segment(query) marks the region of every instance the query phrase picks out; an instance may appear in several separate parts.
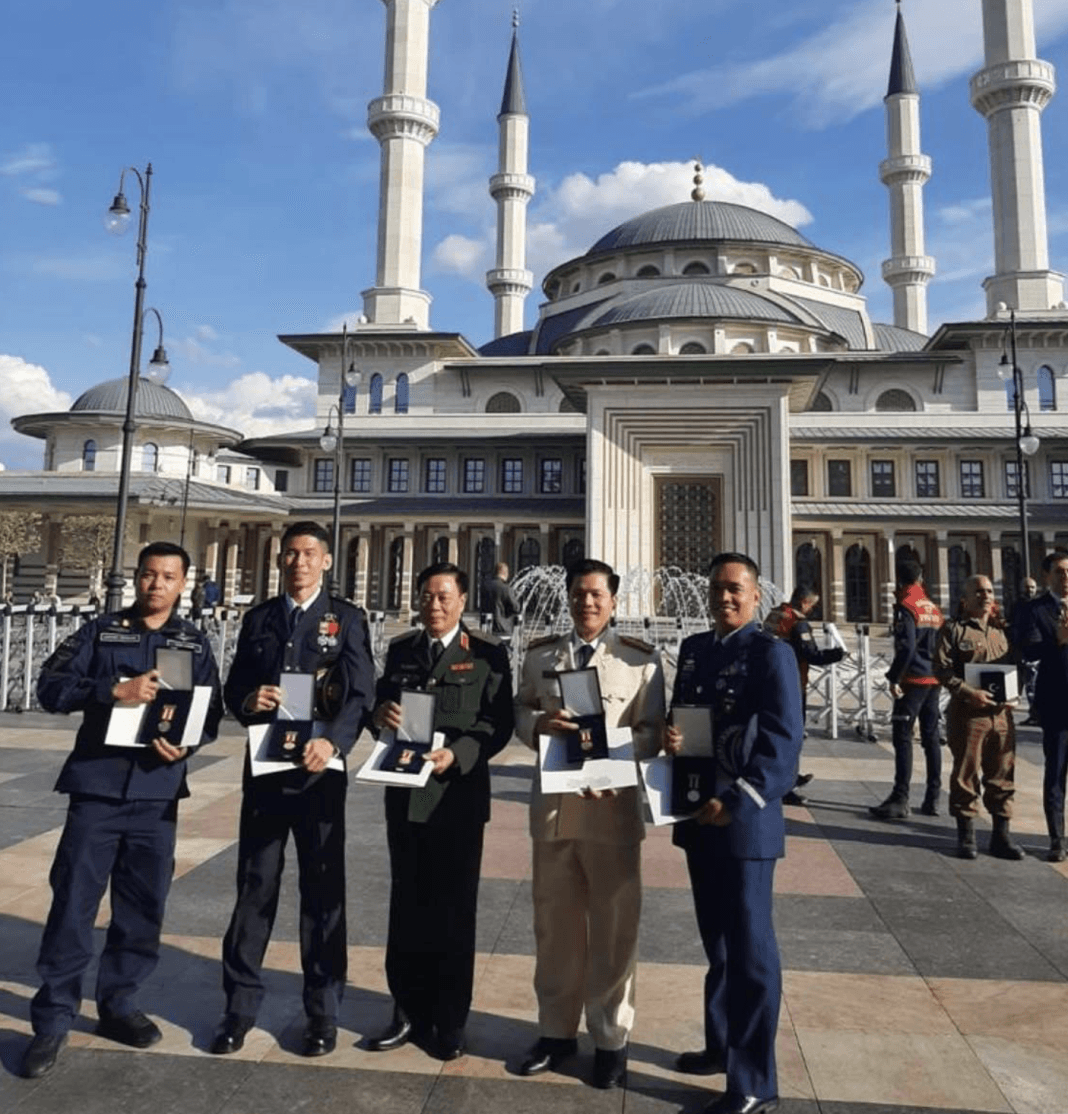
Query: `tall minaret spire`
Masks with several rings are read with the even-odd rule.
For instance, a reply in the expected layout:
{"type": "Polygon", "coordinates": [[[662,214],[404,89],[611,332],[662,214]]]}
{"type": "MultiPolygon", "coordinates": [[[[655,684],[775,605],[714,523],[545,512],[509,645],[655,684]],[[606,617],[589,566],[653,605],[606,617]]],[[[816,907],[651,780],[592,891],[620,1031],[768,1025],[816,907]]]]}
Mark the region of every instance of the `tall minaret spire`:
{"type": "Polygon", "coordinates": [[[884,281],[894,290],[894,325],[927,334],[927,285],[935,269],[934,260],[925,254],[924,213],[922,191],[931,174],[931,159],[921,152],[919,101],[903,16],[899,0],[888,88],[885,100],[888,157],[880,164],[880,178],[890,191],[891,258],[884,261],[882,268],[884,281]]]}
{"type": "Polygon", "coordinates": [[[387,13],[384,95],[368,104],[368,128],[381,144],[381,159],[376,284],[363,292],[364,312],[372,324],[429,328],[430,295],[420,288],[425,148],[438,133],[439,107],[426,98],[429,45],[429,16],[439,0],[383,0],[387,13]]]}
{"type": "Polygon", "coordinates": [[[989,316],[994,316],[1002,305],[1018,311],[1046,311],[1061,304],[1064,297],[1063,276],[1049,270],[1047,225],[1040,115],[1056,91],[1053,66],[1037,59],[1032,0],[982,0],[986,65],[971,80],[971,103],[988,121],[994,226],[995,274],[984,281],[989,316]]]}
{"type": "Polygon", "coordinates": [[[524,324],[524,302],[533,285],[533,275],[526,267],[526,208],[534,193],[535,181],[528,173],[529,119],[526,108],[518,46],[518,10],[513,15],[513,33],[501,107],[499,115],[499,171],[490,179],[489,192],[498,205],[496,266],[486,274],[487,285],[495,300],[495,338],[521,332],[524,324]]]}

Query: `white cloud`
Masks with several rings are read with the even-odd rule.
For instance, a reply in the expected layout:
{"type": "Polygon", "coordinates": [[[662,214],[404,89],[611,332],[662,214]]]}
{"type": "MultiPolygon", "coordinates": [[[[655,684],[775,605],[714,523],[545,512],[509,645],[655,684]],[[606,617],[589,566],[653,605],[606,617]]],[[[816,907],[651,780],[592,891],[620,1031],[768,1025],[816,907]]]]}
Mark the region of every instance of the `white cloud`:
{"type": "MultiPolygon", "coordinates": [[[[528,266],[538,277],[550,268],[587,251],[609,228],[652,209],[687,200],[693,187],[693,164],[680,162],[646,163],[627,161],[594,179],[580,172],[566,176],[556,188],[537,195],[528,231],[528,266]]],[[[741,181],[719,166],[708,166],[703,170],[705,198],[744,205],[768,213],[795,227],[811,223],[813,215],[797,200],[776,198],[764,183],[741,181]]],[[[432,260],[441,270],[456,273],[481,283],[493,252],[494,229],[488,226],[480,238],[457,235],[448,236],[435,247],[432,260]]]]}
{"type": "Polygon", "coordinates": [[[290,375],[272,377],[263,372],[252,372],[240,376],[215,391],[188,391],[176,389],[198,419],[240,431],[247,437],[264,436],[310,425],[315,413],[316,382],[309,378],[290,375]]]}
{"type": "Polygon", "coordinates": [[[47,369],[16,356],[0,354],[0,383],[4,384],[0,396],[0,454],[8,466],[38,470],[42,467],[43,442],[16,433],[9,423],[12,418],[29,413],[42,413],[64,411],[70,408],[72,398],[68,393],[54,388],[47,369]]]}
{"type": "Polygon", "coordinates": [[[31,143],[0,161],[0,175],[14,177],[29,174],[39,174],[49,172],[55,169],[55,160],[50,145],[46,143],[31,143]]]}
{"type": "Polygon", "coordinates": [[[202,341],[197,330],[197,336],[176,338],[164,337],[164,344],[172,361],[177,357],[182,361],[200,366],[209,366],[234,369],[241,365],[240,358],[232,353],[215,351],[202,341]]]}
{"type": "Polygon", "coordinates": [[[218,339],[218,333],[212,326],[206,324],[195,327],[194,333],[197,339],[203,341],[213,341],[218,339]]]}
{"type": "MultiPolygon", "coordinates": [[[[796,100],[803,122],[817,128],[845,121],[878,104],[885,96],[894,16],[885,0],[853,0],[847,5],[839,3],[837,18],[829,18],[820,31],[780,52],[692,72],[641,92],[638,96],[678,96],[682,111],[702,113],[761,96],[785,94],[796,100]],[[876,65],[843,65],[843,59],[871,59],[876,65]]],[[[905,18],[918,85],[929,90],[978,68],[983,58],[981,21],[976,18],[975,0],[939,0],[935,3],[911,4],[905,18]]],[[[1068,0],[1045,0],[1036,6],[1036,23],[1039,41],[1056,36],[1068,27],[1068,0]]]]}
{"type": "Polygon", "coordinates": [[[61,194],[57,190],[50,188],[34,187],[21,190],[22,196],[35,203],[48,206],[55,206],[60,204],[62,200],[61,194]]]}

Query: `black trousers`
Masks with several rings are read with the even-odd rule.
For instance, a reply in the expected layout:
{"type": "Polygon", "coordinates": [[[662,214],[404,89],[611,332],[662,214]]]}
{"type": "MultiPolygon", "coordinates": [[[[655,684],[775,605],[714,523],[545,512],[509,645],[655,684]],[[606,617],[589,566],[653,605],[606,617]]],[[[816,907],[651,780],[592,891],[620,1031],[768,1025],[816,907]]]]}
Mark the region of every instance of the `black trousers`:
{"type": "Polygon", "coordinates": [[[1065,797],[1068,778],[1068,723],[1043,723],[1042,739],[1044,756],[1043,802],[1050,838],[1063,838],[1065,831],[1065,797]]]}
{"type": "Polygon", "coordinates": [[[917,718],[919,722],[921,742],[926,762],[926,795],[936,797],[941,787],[941,752],[939,732],[939,684],[925,685],[906,684],[902,686],[903,696],[895,700],[892,711],[892,740],[895,756],[894,795],[907,800],[912,775],[913,757],[912,730],[917,718]]]}
{"type": "Polygon", "coordinates": [[[446,827],[414,823],[391,816],[386,821],[391,870],[389,930],[385,964],[389,988],[394,1000],[418,1029],[436,1027],[439,1033],[455,1034],[464,1028],[471,1004],[474,967],[477,901],[484,832],[484,824],[475,823],[446,827]]]}
{"type": "Polygon", "coordinates": [[[228,1012],[255,1018],[263,998],[262,963],[276,915],[287,840],[292,831],[298,861],[300,902],[299,935],[304,986],[303,1003],[309,1017],[336,1020],[347,973],[344,846],[346,777],[331,770],[300,793],[286,793],[254,783],[245,787],[240,820],[236,904],[223,944],[223,980],[228,1012]]]}
{"type": "Polygon", "coordinates": [[[83,976],[93,957],[93,925],[104,893],[110,882],[112,915],[98,969],[95,995],[100,1016],[123,1016],[135,1010],[134,994],[157,965],[161,929],[166,899],[173,874],[177,801],[124,801],[72,795],[65,824],[50,873],[53,900],[43,934],[37,968],[43,984],[31,1002],[31,1019],[35,1034],[59,1035],[68,1031],[81,1005],[83,976]]]}

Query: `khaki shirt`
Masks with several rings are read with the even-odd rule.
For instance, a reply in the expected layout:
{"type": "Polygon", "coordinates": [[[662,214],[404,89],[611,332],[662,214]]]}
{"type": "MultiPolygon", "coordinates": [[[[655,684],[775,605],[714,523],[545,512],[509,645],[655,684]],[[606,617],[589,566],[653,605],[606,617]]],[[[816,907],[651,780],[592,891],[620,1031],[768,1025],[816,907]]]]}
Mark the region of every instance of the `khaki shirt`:
{"type": "Polygon", "coordinates": [[[1008,641],[1002,630],[974,618],[964,617],[946,623],[940,630],[933,662],[934,673],[950,694],[952,699],[971,704],[980,691],[964,681],[964,666],[968,663],[1001,663],[1010,661],[1008,641]]]}
{"type": "MultiPolygon", "coordinates": [[[[655,648],[637,639],[621,637],[610,627],[603,634],[589,664],[597,670],[607,728],[625,726],[632,729],[636,759],[650,757],[658,751],[665,712],[665,688],[660,656],[655,648]]],[[[531,800],[530,831],[535,840],[587,839],[602,842],[633,843],[645,838],[638,790],[632,787],[617,791],[617,796],[590,801],[577,794],[543,794],[536,774],[531,800]]],[[[516,705],[516,735],[532,749],[538,749],[533,725],[542,713],[562,708],[556,672],[574,668],[570,647],[570,634],[532,643],[526,653],[516,705]]]]}

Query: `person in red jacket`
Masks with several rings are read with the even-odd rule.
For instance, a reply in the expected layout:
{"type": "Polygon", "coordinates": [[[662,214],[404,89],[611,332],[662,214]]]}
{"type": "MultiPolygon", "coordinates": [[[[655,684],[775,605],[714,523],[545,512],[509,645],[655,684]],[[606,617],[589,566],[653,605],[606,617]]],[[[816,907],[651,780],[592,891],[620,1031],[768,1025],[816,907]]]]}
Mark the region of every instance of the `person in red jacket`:
{"type": "Polygon", "coordinates": [[[923,815],[937,816],[941,782],[941,746],[939,734],[939,682],[934,673],[934,655],[943,619],[942,613],[924,592],[922,568],[917,561],[905,560],[897,565],[897,603],[894,610],[893,632],[895,656],[886,674],[894,700],[892,712],[892,738],[895,757],[895,774],[892,793],[880,804],[869,809],[879,819],[901,819],[909,816],[909,792],[912,770],[912,735],[914,723],[919,720],[921,740],[926,760],[926,790],[920,810],[923,815]]]}

